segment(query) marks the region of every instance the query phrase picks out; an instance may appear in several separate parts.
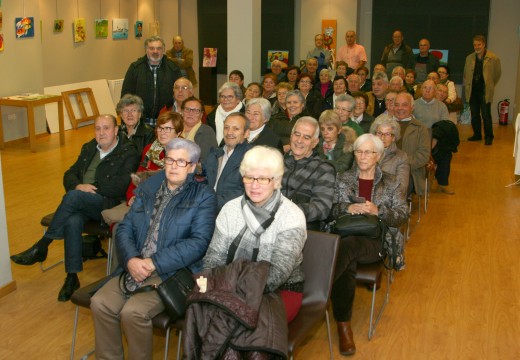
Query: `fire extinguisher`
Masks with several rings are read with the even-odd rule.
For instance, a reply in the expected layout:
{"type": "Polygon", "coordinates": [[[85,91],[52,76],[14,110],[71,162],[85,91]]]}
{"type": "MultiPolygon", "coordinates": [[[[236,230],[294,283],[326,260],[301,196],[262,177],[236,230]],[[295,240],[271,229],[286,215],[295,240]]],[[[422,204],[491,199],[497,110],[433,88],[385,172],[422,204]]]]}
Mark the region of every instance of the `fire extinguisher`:
{"type": "Polygon", "coordinates": [[[499,102],[498,103],[499,124],[502,125],[507,125],[508,123],[509,102],[509,99],[506,99],[499,102]]]}

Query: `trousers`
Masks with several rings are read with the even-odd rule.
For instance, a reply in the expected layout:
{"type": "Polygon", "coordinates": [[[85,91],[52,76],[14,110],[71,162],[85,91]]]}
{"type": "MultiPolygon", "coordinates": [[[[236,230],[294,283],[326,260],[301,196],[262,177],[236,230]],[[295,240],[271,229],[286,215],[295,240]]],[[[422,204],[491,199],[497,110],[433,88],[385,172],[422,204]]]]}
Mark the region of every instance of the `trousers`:
{"type": "Polygon", "coordinates": [[[71,190],[66,193],[57,209],[47,230],[45,236],[52,239],[64,239],[65,255],[65,269],[67,273],[77,273],[83,271],[83,262],[82,255],[83,241],[82,234],[85,223],[90,220],[102,221],[101,212],[103,209],[103,196],[78,190],[71,190]]]}
{"type": "Polygon", "coordinates": [[[483,119],[484,135],[486,139],[493,139],[492,119],[491,112],[491,103],[486,103],[485,100],[484,94],[474,94],[472,93],[469,101],[471,114],[471,123],[474,134],[475,137],[482,138],[482,121],[483,119]]]}
{"type": "MultiPolygon", "coordinates": [[[[122,336],[121,328],[125,334],[128,345],[128,359],[133,360],[140,359],[145,360],[152,359],[153,351],[153,333],[152,318],[164,310],[164,306],[157,292],[153,291],[136,294],[128,297],[121,291],[118,275],[107,282],[92,298],[90,307],[93,315],[95,334],[96,358],[106,360],[124,359],[122,336]]],[[[158,284],[162,282],[158,275],[153,275],[143,285],[158,284]]]]}
{"type": "Polygon", "coordinates": [[[437,180],[439,185],[444,186],[449,186],[448,178],[449,179],[451,164],[452,156],[451,152],[442,153],[444,152],[440,152],[432,155],[437,165],[435,176],[437,180]]]}
{"type": "Polygon", "coordinates": [[[331,295],[332,304],[334,316],[337,322],[343,322],[350,321],[352,316],[352,308],[354,301],[356,286],[356,282],[355,277],[358,263],[373,263],[380,260],[379,254],[382,250],[381,240],[366,237],[352,236],[341,238],[339,246],[337,262],[335,270],[334,282],[331,295]]]}

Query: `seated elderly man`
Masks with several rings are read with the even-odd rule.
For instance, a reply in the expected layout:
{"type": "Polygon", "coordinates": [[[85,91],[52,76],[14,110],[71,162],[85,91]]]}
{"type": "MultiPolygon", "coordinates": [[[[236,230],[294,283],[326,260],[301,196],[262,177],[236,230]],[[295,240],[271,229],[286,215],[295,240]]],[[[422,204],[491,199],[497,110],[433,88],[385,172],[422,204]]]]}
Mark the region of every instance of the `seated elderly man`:
{"type": "Polygon", "coordinates": [[[164,305],[156,291],[132,293],[143,286],[160,283],[183,268],[189,268],[193,273],[202,269],[202,259],[206,251],[214,231],[217,209],[216,197],[212,189],[205,184],[195,179],[194,174],[200,154],[200,148],[194,143],[185,139],[177,138],[167,143],[164,170],[153,176],[139,186],[136,191],[136,198],[129,212],[118,228],[116,236],[116,247],[120,264],[114,276],[92,297],[91,308],[94,319],[96,354],[99,359],[124,359],[121,327],[126,336],[128,347],[128,359],[152,359],[153,347],[152,318],[164,310],[164,305]]]}
{"type": "Polygon", "coordinates": [[[290,139],[290,151],[285,154],[284,161],[285,170],[282,181],[282,194],[300,207],[305,215],[308,229],[315,230],[319,229],[320,221],[325,220],[330,213],[334,191],[334,187],[336,172],[333,165],[320,158],[315,148],[319,142],[319,122],[311,117],[305,116],[298,119],[293,127],[290,139]]]}
{"type": "Polygon", "coordinates": [[[174,84],[173,91],[173,102],[172,106],[169,110],[177,112],[182,113],[181,107],[183,102],[188,98],[192,97],[194,93],[193,90],[193,84],[188,79],[184,78],[178,78],[174,84]]]}
{"type": "Polygon", "coordinates": [[[238,111],[227,116],[224,122],[224,127],[223,131],[224,137],[224,146],[217,148],[212,148],[204,165],[207,175],[208,185],[216,190],[219,210],[229,201],[243,194],[244,188],[242,178],[239,171],[240,165],[245,153],[249,150],[251,146],[247,141],[249,134],[250,123],[248,118],[243,114],[238,111]]]}
{"type": "Polygon", "coordinates": [[[366,112],[374,117],[374,118],[385,112],[386,108],[385,101],[385,97],[388,90],[389,85],[389,81],[387,75],[383,72],[377,72],[374,73],[372,80],[372,91],[366,92],[369,99],[366,112]]]}
{"type": "Polygon", "coordinates": [[[285,74],[283,70],[287,68],[287,64],[281,61],[276,59],[271,64],[271,73],[277,76],[277,82],[281,81],[285,78],[285,74]]]}
{"type": "Polygon", "coordinates": [[[140,155],[136,149],[136,145],[123,137],[118,137],[118,128],[115,117],[111,115],[101,115],[96,118],[94,125],[96,138],[83,145],[81,152],[76,162],[65,172],[63,181],[66,193],[56,211],[52,220],[43,237],[29,249],[11,257],[12,261],[21,265],[31,265],[37,262],[43,262],[47,257],[48,247],[54,239],[64,239],[65,245],[65,269],[67,276],[58,296],[58,301],[65,301],[69,300],[73,292],[81,286],[77,274],[82,271],[82,232],[84,224],[89,220],[102,221],[101,212],[105,209],[113,207],[125,200],[126,191],[130,181],[130,173],[137,171],[140,155]]]}
{"type": "Polygon", "coordinates": [[[182,134],[181,134],[183,138],[193,141],[201,148],[200,162],[205,162],[211,148],[218,146],[216,139],[214,130],[209,126],[202,123],[204,108],[201,100],[194,97],[190,97],[183,102],[181,106],[181,113],[183,116],[184,128],[182,134]]]}
{"type": "Polygon", "coordinates": [[[431,80],[426,80],[421,87],[421,97],[414,102],[414,109],[413,114],[420,122],[428,128],[431,129],[434,124],[439,121],[449,119],[449,113],[446,105],[442,102],[436,99],[436,84],[431,80]]]}
{"type": "Polygon", "coordinates": [[[406,92],[401,92],[396,97],[394,103],[394,116],[401,128],[400,133],[401,137],[397,142],[397,147],[407,153],[410,166],[410,174],[412,178],[410,182],[410,191],[412,185],[417,195],[424,196],[425,186],[425,167],[429,160],[431,148],[431,137],[427,128],[413,116],[414,101],[412,95],[406,92]]]}
{"type": "Polygon", "coordinates": [[[318,70],[319,64],[317,59],[313,57],[308,59],[307,58],[305,68],[303,72],[309,74],[315,81],[319,81],[319,75],[318,70]]]}

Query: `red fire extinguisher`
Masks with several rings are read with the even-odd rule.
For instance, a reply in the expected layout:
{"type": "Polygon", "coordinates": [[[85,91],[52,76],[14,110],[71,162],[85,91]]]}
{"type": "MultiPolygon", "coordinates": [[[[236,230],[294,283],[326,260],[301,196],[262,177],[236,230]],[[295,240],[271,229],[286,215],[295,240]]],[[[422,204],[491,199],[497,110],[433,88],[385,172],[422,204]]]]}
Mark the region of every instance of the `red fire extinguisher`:
{"type": "Polygon", "coordinates": [[[507,125],[508,123],[509,102],[509,99],[506,99],[499,102],[498,103],[499,124],[502,125],[507,125]]]}

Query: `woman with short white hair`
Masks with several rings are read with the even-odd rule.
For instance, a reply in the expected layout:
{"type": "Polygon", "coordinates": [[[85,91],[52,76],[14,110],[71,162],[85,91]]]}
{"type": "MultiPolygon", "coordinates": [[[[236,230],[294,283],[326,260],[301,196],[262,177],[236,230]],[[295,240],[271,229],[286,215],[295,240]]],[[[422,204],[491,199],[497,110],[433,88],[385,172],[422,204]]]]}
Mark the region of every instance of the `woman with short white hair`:
{"type": "Polygon", "coordinates": [[[271,116],[271,103],[266,99],[260,98],[256,98],[250,100],[246,106],[246,117],[250,120],[249,136],[247,140],[251,145],[264,145],[277,148],[283,153],[283,146],[280,138],[267,124],[271,116]]]}
{"type": "Polygon", "coordinates": [[[244,113],[245,107],[242,101],[243,95],[239,85],[233,82],[226,82],[219,88],[219,104],[207,117],[207,124],[215,130],[217,143],[220,144],[223,138],[224,121],[228,115],[234,112],[240,112],[244,113]]]}

